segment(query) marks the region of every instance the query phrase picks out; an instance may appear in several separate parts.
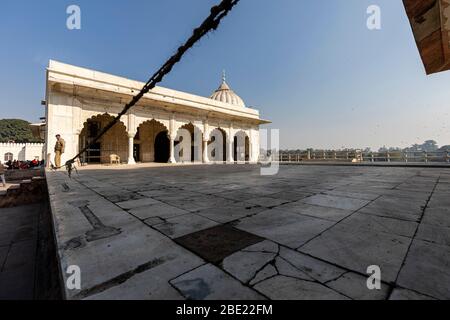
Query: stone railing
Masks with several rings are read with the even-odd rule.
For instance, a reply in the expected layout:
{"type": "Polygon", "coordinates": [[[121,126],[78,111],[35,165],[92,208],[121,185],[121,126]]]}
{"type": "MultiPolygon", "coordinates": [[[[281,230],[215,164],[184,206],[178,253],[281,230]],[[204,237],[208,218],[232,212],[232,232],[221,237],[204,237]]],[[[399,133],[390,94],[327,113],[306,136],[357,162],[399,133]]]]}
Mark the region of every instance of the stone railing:
{"type": "Polygon", "coordinates": [[[409,152],[401,151],[374,152],[352,151],[304,151],[299,153],[280,153],[278,157],[280,162],[293,162],[316,161],[343,162],[361,162],[378,163],[382,162],[387,163],[393,162],[414,163],[428,163],[432,162],[445,163],[450,163],[450,151],[423,152],[419,151],[413,151],[409,152]]]}

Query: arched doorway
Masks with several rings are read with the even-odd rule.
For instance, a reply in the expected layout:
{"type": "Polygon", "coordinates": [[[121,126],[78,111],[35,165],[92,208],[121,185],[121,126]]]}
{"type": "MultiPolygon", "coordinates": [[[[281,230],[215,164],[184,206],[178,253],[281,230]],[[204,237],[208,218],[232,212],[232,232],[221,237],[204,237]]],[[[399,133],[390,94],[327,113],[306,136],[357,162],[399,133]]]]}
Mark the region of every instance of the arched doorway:
{"type": "Polygon", "coordinates": [[[246,133],[243,131],[239,131],[234,137],[233,152],[234,150],[234,160],[237,162],[249,162],[250,160],[250,140],[246,133]]]}
{"type": "Polygon", "coordinates": [[[177,133],[177,140],[175,143],[175,157],[178,162],[201,162],[202,158],[202,147],[203,135],[200,129],[199,129],[191,123],[188,123],[180,128],[177,133]]]}
{"type": "MultiPolygon", "coordinates": [[[[111,154],[119,156],[121,162],[126,162],[128,158],[128,137],[125,125],[121,122],[118,122],[96,142],[88,148],[86,152],[81,155],[81,161],[88,164],[103,163],[109,163],[111,154]]],[[[92,143],[103,128],[113,120],[113,116],[106,114],[95,116],[85,122],[79,137],[79,149],[80,151],[92,143]]]]}
{"type": "Polygon", "coordinates": [[[166,151],[165,145],[168,144],[168,149],[170,146],[167,134],[168,130],[163,124],[153,119],[144,122],[138,127],[136,135],[134,139],[134,149],[135,161],[140,162],[168,162],[170,151],[166,151]],[[167,157],[166,161],[162,160],[167,157]]]}
{"type": "Polygon", "coordinates": [[[155,156],[154,155],[155,162],[160,163],[166,163],[169,161],[170,153],[170,141],[168,137],[168,131],[163,131],[159,133],[156,136],[154,144],[155,156]]]}
{"type": "Polygon", "coordinates": [[[211,133],[211,138],[209,142],[208,141],[209,155],[209,160],[213,161],[226,162],[227,160],[227,139],[226,134],[224,130],[220,128],[215,128],[211,133]]]}

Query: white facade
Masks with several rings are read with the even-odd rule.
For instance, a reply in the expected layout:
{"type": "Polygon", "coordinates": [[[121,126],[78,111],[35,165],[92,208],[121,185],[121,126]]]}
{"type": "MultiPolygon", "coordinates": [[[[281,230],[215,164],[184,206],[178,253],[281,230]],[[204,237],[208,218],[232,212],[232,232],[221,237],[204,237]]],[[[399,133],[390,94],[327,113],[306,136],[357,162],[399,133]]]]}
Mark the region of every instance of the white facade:
{"type": "Polygon", "coordinates": [[[0,159],[3,163],[10,159],[13,160],[26,161],[30,161],[35,159],[39,160],[39,161],[43,159],[44,155],[44,144],[40,143],[0,143],[0,159]]]}
{"type": "MultiPolygon", "coordinates": [[[[138,137],[143,124],[157,123],[159,131],[165,130],[170,144],[169,162],[177,162],[176,145],[179,138],[179,130],[188,125],[201,135],[201,161],[209,163],[208,146],[211,142],[211,134],[218,129],[223,132],[227,150],[226,161],[235,162],[236,149],[233,145],[235,136],[246,134],[247,162],[257,162],[260,148],[259,133],[259,126],[270,121],[261,120],[257,110],[245,107],[244,102],[226,85],[225,80],[211,98],[202,97],[161,87],[157,87],[143,97],[140,102],[121,118],[122,133],[118,133],[119,137],[112,138],[109,143],[103,143],[102,147],[110,153],[120,153],[122,162],[133,164],[137,161],[135,151],[137,145],[147,143],[154,144],[156,131],[144,137],[138,137]]],[[[46,113],[46,157],[52,161],[54,155],[53,148],[56,141],[55,135],[60,134],[66,142],[66,149],[62,159],[63,163],[78,153],[85,143],[86,127],[87,122],[102,116],[115,117],[131,99],[143,87],[143,83],[107,74],[54,61],[50,61],[47,72],[46,113]]],[[[153,153],[157,153],[155,145],[153,153]]],[[[153,158],[140,157],[147,160],[153,158]]]]}

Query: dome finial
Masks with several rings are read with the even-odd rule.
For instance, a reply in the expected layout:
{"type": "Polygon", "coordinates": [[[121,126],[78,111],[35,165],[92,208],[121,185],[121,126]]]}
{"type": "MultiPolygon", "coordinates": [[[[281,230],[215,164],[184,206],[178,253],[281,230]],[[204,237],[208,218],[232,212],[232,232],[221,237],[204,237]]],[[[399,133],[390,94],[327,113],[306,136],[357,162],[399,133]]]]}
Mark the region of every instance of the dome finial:
{"type": "Polygon", "coordinates": [[[222,102],[230,104],[241,107],[245,107],[245,104],[243,100],[234,92],[233,91],[226,82],[226,73],[224,69],[222,72],[222,82],[218,89],[210,96],[211,99],[222,102]]]}

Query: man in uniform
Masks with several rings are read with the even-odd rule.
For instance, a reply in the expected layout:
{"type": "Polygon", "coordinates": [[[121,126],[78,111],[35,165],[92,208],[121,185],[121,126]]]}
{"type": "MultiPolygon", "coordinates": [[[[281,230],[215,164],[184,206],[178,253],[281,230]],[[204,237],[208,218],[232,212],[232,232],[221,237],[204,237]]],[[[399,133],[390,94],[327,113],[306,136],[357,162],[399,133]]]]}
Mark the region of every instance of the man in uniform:
{"type": "Polygon", "coordinates": [[[61,155],[64,153],[65,149],[65,143],[64,138],[63,140],[59,134],[57,135],[56,136],[56,140],[57,139],[54,150],[55,154],[55,165],[58,169],[61,165],[61,155]]]}

